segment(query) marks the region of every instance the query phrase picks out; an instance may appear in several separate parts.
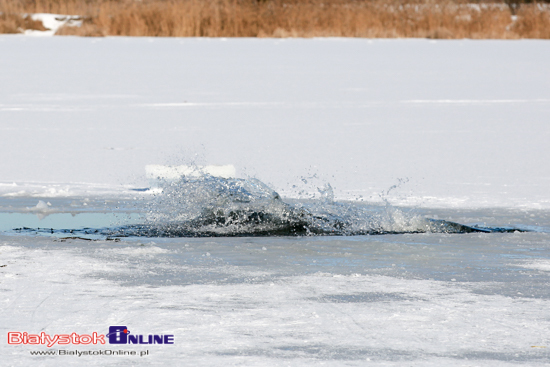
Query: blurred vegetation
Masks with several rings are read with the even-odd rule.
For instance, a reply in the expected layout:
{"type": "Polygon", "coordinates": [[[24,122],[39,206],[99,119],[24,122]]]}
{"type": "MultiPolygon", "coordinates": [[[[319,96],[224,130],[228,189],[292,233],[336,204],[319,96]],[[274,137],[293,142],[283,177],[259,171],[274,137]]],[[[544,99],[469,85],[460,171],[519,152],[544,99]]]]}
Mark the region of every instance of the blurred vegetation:
{"type": "Polygon", "coordinates": [[[106,35],[117,36],[211,37],[351,37],[388,38],[409,37],[458,39],[462,38],[487,39],[550,38],[550,1],[506,0],[494,2],[451,0],[438,1],[430,0],[249,0],[0,0],[0,33],[17,33],[27,29],[40,29],[26,14],[33,13],[46,13],[78,15],[83,19],[83,27],[63,27],[56,33],[61,35],[100,36],[106,35]]]}

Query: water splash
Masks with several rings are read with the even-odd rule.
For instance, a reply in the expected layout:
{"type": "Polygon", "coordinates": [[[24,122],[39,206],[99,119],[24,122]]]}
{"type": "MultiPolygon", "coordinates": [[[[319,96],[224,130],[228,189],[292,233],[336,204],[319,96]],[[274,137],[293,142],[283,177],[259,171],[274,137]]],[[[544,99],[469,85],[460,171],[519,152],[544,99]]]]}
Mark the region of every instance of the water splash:
{"type": "Polygon", "coordinates": [[[426,218],[412,211],[393,207],[386,201],[384,205],[370,205],[354,202],[335,202],[332,188],[329,183],[318,189],[320,196],[314,199],[291,199],[283,200],[279,194],[262,182],[253,178],[248,179],[216,177],[205,174],[182,177],[178,180],[162,183],[161,190],[146,204],[147,215],[141,224],[125,225],[107,228],[61,229],[42,229],[20,228],[22,232],[46,233],[55,235],[124,237],[129,236],[164,237],[209,237],[232,236],[318,236],[338,235],[342,236],[383,234],[428,233],[512,232],[518,230],[513,228],[496,228],[469,226],[447,221],[426,218]]]}
{"type": "Polygon", "coordinates": [[[506,231],[508,229],[472,227],[451,222],[425,218],[419,215],[393,207],[387,203],[383,206],[378,206],[347,202],[335,202],[332,187],[328,184],[318,189],[320,197],[314,200],[283,200],[278,193],[262,182],[256,179],[225,178],[204,175],[196,177],[183,177],[179,180],[164,184],[162,193],[156,196],[149,205],[149,214],[146,222],[141,225],[127,226],[111,230],[108,235],[117,236],[192,237],[215,236],[281,236],[304,235],[350,235],[416,233],[434,232],[441,233],[461,233],[506,231]]]}

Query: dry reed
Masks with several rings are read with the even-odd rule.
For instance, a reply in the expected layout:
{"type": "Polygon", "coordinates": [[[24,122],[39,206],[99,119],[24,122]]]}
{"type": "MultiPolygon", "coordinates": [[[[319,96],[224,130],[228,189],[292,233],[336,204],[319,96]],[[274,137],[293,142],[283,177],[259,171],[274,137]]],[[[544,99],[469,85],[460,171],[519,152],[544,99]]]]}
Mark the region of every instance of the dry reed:
{"type": "Polygon", "coordinates": [[[434,1],[430,0],[253,0],[30,0],[0,0],[0,31],[5,33],[23,29],[27,26],[24,22],[14,25],[15,19],[22,14],[43,12],[61,14],[80,15],[85,19],[81,28],[62,27],[57,34],[64,35],[98,36],[102,35],[184,37],[322,37],[327,36],[389,38],[401,37],[514,39],[519,38],[550,38],[550,8],[547,3],[523,4],[518,7],[509,6],[505,3],[470,3],[460,0],[434,1]]]}

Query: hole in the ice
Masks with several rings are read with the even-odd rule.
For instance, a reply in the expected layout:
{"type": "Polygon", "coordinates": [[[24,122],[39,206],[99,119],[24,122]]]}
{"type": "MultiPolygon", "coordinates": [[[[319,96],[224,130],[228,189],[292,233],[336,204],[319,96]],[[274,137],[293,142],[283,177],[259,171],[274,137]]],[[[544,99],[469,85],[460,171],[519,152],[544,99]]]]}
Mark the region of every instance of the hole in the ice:
{"type": "MultiPolygon", "coordinates": [[[[112,208],[117,212],[99,213],[88,212],[80,213],[61,212],[49,202],[40,201],[35,207],[27,207],[28,213],[0,213],[0,231],[15,230],[26,234],[122,237],[200,237],[289,236],[344,236],[416,233],[486,233],[523,231],[515,228],[469,225],[438,219],[430,219],[416,213],[412,210],[393,207],[388,203],[381,205],[334,201],[330,185],[320,191],[327,193],[318,199],[288,200],[257,179],[238,179],[201,175],[181,178],[177,180],[163,183],[153,195],[139,209],[134,206],[132,214],[122,212],[118,206],[112,208]]],[[[89,208],[88,201],[82,204],[89,208]]]]}
{"type": "Polygon", "coordinates": [[[107,228],[114,226],[135,224],[143,221],[142,215],[135,213],[76,213],[57,213],[42,215],[31,213],[0,213],[0,231],[9,231],[18,229],[37,230],[41,232],[65,230],[75,230],[107,228]]]}

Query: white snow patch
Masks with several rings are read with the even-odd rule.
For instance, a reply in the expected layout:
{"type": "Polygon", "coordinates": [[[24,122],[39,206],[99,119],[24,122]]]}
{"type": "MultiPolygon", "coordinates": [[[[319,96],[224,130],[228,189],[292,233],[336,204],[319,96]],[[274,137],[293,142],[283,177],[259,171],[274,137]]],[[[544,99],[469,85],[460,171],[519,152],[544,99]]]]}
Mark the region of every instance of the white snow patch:
{"type": "Polygon", "coordinates": [[[31,18],[36,21],[41,21],[48,30],[44,31],[34,30],[25,30],[24,33],[25,35],[36,36],[53,36],[57,31],[60,27],[65,26],[80,27],[82,24],[82,20],[80,16],[74,15],[66,15],[46,13],[36,13],[34,14],[30,14],[31,18]]]}
{"type": "Polygon", "coordinates": [[[32,207],[27,207],[27,210],[36,214],[39,218],[40,219],[42,219],[55,212],[56,212],[56,210],[50,207],[53,205],[49,202],[44,202],[43,200],[39,200],[36,206],[32,207]]]}
{"type": "Polygon", "coordinates": [[[515,265],[523,267],[525,268],[538,270],[542,271],[546,271],[550,272],[550,260],[543,259],[540,259],[536,260],[532,260],[527,262],[523,264],[517,264],[515,265]]]}

